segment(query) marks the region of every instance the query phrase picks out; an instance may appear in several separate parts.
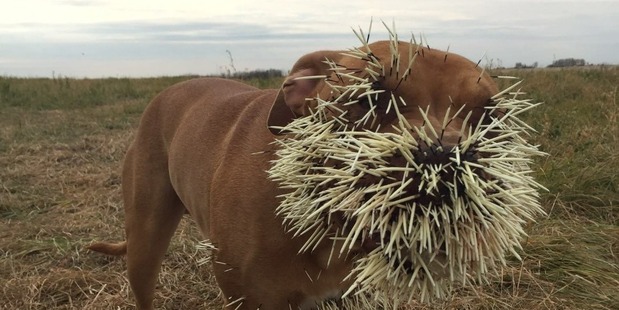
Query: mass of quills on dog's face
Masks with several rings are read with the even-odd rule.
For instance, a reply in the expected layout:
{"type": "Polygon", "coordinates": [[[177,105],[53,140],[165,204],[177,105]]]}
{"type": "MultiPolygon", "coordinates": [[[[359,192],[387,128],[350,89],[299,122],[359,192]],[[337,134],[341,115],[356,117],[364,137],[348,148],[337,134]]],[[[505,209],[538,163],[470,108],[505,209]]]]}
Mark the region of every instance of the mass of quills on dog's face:
{"type": "MultiPolygon", "coordinates": [[[[523,139],[532,129],[518,118],[519,114],[537,105],[528,100],[520,99],[521,93],[514,91],[518,84],[496,94],[479,109],[455,102],[439,120],[430,115],[431,104],[424,108],[399,96],[400,88],[414,82],[416,58],[423,57],[426,50],[421,44],[400,45],[395,30],[389,28],[392,59],[376,59],[362,31],[355,32],[364,46],[347,51],[344,56],[360,60],[363,66],[351,68],[325,58],[333,74],[306,78],[323,79],[326,86],[322,93],[307,102],[308,113],[280,129],[287,134],[275,142],[280,147],[269,174],[286,191],[276,212],[283,218],[286,229],[297,236],[308,238],[300,252],[311,251],[321,243],[333,243],[332,256],[357,255],[354,269],[349,276],[353,284],[344,296],[358,297],[369,291],[380,299],[387,296],[393,303],[404,302],[413,298],[426,301],[447,296],[453,283],[467,284],[473,279],[481,279],[504,264],[506,253],[516,254],[523,231],[523,223],[542,212],[537,191],[544,188],[533,180],[529,166],[532,157],[544,154],[523,139]],[[410,49],[406,54],[398,50],[405,45],[410,49]]],[[[446,53],[444,61],[450,61],[446,53]]]]}

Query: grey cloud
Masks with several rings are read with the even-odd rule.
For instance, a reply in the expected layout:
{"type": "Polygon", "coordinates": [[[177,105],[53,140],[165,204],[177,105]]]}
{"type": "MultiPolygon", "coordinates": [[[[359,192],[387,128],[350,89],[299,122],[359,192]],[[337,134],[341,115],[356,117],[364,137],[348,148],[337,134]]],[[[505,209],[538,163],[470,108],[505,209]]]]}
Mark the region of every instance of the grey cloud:
{"type": "Polygon", "coordinates": [[[263,41],[316,40],[321,38],[337,36],[341,34],[314,32],[296,32],[281,27],[258,24],[230,23],[200,22],[180,23],[176,24],[143,22],[127,22],[123,23],[113,23],[90,25],[79,29],[79,33],[86,33],[93,36],[101,36],[108,40],[122,40],[127,37],[137,40],[171,42],[212,42],[263,41]]]}

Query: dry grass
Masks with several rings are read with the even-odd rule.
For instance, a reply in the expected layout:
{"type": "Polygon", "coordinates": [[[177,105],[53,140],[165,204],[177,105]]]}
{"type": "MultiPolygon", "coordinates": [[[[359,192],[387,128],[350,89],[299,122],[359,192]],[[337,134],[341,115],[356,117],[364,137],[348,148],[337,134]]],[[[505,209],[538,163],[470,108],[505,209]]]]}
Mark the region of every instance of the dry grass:
{"type": "MultiPolygon", "coordinates": [[[[80,80],[63,79],[47,80],[0,78],[0,309],[129,309],[133,303],[125,276],[124,260],[87,252],[83,248],[93,240],[119,240],[123,238],[119,171],[121,159],[132,136],[140,114],[149,99],[163,88],[184,78],[80,80]]],[[[538,179],[550,190],[541,197],[549,215],[528,227],[529,237],[524,243],[522,261],[512,258],[502,274],[478,287],[461,290],[442,305],[410,307],[419,309],[619,309],[619,135],[617,89],[619,85],[619,68],[591,70],[539,70],[508,72],[525,78],[525,89],[536,99],[547,103],[526,118],[541,132],[534,138],[550,156],[537,161],[538,179]]],[[[200,237],[190,219],[184,219],[164,262],[156,297],[156,307],[164,309],[221,309],[218,290],[207,266],[197,264],[204,254],[195,249],[200,237]]],[[[260,81],[261,85],[277,85],[280,81],[260,81]]]]}

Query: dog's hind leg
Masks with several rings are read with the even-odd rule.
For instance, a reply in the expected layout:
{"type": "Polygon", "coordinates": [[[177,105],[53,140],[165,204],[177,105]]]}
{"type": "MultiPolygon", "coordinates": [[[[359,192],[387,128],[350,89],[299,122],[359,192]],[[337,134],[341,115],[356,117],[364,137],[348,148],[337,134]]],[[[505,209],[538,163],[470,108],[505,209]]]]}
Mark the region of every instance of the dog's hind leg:
{"type": "Polygon", "coordinates": [[[185,208],[171,186],[166,161],[162,158],[156,160],[146,152],[136,152],[130,149],[125,160],[123,175],[123,195],[125,207],[125,219],[128,278],[135,297],[138,310],[153,309],[152,305],[157,278],[163,258],[173,235],[185,211],[185,208]]]}

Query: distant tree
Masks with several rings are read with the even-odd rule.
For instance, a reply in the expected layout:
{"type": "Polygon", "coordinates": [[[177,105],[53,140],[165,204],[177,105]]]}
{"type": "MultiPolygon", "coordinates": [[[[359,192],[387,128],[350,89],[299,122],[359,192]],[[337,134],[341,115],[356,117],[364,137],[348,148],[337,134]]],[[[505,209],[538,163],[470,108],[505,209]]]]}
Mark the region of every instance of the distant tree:
{"type": "Polygon", "coordinates": [[[538,63],[537,61],[532,64],[533,65],[529,65],[519,62],[518,61],[515,65],[515,68],[518,69],[536,68],[538,67],[538,63]]]}
{"type": "Polygon", "coordinates": [[[227,75],[230,76],[232,72],[232,74],[236,74],[237,72],[236,68],[234,65],[234,60],[232,56],[232,54],[230,50],[226,50],[227,55],[228,54],[230,62],[230,68],[227,68],[227,75]],[[229,69],[231,68],[232,70],[229,69]]]}

